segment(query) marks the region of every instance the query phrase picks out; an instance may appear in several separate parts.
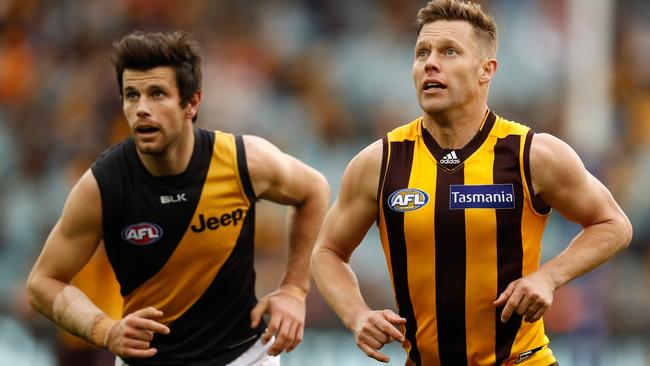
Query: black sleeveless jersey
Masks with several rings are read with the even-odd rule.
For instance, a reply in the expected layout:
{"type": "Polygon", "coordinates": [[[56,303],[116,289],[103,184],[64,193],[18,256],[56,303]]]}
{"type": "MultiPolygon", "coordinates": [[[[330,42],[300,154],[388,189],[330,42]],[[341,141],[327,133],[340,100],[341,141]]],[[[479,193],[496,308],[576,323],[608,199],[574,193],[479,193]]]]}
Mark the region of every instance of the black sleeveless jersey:
{"type": "Polygon", "coordinates": [[[255,329],[250,328],[250,312],[257,302],[254,291],[255,277],[253,265],[254,209],[255,197],[247,170],[244,146],[241,136],[195,129],[195,146],[186,171],[179,175],[155,177],[148,172],[137,155],[134,140],[130,138],[103,153],[91,168],[100,188],[103,220],[103,237],[109,259],[119,282],[124,300],[124,315],[152,305],[165,313],[160,322],[169,326],[171,333],[167,335],[156,334],[151,344],[159,351],[152,358],[124,360],[131,366],[160,365],[206,366],[225,365],[239,356],[258,338],[266,324],[261,324],[255,329]]]}

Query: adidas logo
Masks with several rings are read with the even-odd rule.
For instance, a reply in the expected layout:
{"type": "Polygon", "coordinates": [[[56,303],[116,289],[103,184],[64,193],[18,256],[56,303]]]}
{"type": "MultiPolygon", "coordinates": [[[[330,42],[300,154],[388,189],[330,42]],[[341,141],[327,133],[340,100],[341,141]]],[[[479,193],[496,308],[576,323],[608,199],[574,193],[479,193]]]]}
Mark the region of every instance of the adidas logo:
{"type": "Polygon", "coordinates": [[[449,153],[444,157],[440,160],[441,165],[442,164],[458,164],[461,162],[460,161],[457,156],[455,151],[453,151],[449,153]]]}

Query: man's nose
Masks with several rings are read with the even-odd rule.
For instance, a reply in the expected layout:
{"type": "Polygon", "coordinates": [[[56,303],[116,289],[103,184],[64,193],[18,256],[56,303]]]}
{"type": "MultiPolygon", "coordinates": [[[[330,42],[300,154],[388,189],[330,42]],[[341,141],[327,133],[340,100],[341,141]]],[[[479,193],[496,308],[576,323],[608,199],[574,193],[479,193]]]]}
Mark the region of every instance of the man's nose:
{"type": "Polygon", "coordinates": [[[425,64],[425,71],[428,72],[432,71],[439,72],[440,70],[439,60],[434,52],[432,52],[427,58],[425,64]]]}
{"type": "Polygon", "coordinates": [[[150,106],[148,101],[146,97],[142,96],[138,101],[137,110],[137,116],[140,118],[150,116],[150,106]]]}

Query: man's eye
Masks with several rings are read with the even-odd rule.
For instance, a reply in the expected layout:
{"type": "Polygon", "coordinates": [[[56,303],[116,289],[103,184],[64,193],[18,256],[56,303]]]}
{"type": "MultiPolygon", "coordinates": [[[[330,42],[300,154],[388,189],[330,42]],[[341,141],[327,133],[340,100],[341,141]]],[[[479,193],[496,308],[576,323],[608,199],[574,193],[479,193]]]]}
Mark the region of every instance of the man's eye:
{"type": "Polygon", "coordinates": [[[418,51],[417,54],[418,57],[423,57],[428,55],[429,53],[429,51],[425,49],[422,49],[418,51]]]}
{"type": "Polygon", "coordinates": [[[127,92],[125,96],[127,100],[135,100],[139,97],[138,93],[132,92],[127,92]]]}
{"type": "Polygon", "coordinates": [[[457,54],[457,51],[455,49],[449,48],[447,50],[446,48],[445,54],[449,56],[451,56],[457,54]]]}
{"type": "Polygon", "coordinates": [[[160,98],[164,96],[166,94],[162,91],[156,91],[152,93],[152,96],[155,98],[160,98]]]}

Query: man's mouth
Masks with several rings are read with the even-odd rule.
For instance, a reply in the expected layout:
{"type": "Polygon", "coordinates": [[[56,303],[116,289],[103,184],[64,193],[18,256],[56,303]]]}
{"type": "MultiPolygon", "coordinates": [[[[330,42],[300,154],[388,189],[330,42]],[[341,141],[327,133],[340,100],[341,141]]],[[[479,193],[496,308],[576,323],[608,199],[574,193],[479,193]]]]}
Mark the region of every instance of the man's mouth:
{"type": "Polygon", "coordinates": [[[140,127],[136,127],[135,132],[139,134],[149,134],[154,133],[159,131],[159,128],[151,126],[138,126],[140,127]]]}
{"type": "Polygon", "coordinates": [[[424,84],[423,89],[425,91],[436,89],[445,89],[448,87],[444,84],[439,82],[428,82],[424,84]]]}

